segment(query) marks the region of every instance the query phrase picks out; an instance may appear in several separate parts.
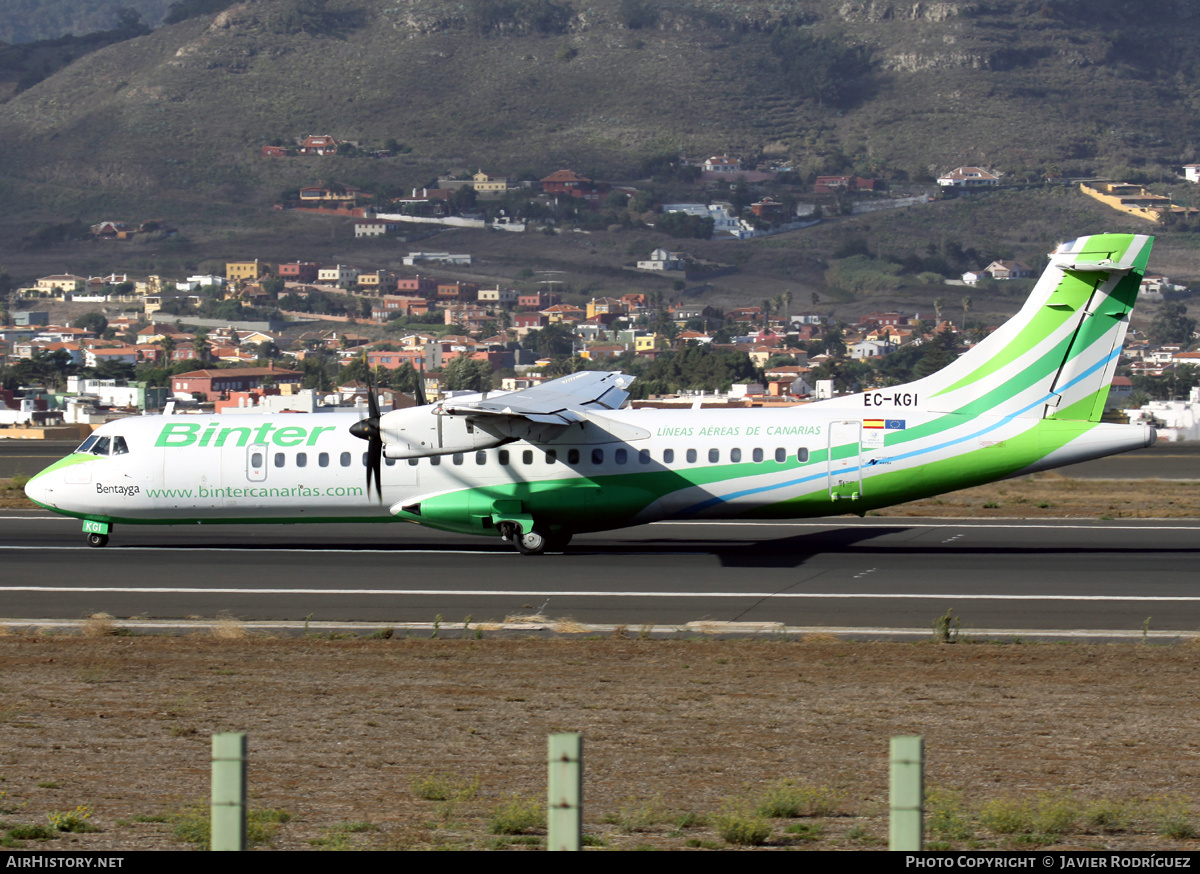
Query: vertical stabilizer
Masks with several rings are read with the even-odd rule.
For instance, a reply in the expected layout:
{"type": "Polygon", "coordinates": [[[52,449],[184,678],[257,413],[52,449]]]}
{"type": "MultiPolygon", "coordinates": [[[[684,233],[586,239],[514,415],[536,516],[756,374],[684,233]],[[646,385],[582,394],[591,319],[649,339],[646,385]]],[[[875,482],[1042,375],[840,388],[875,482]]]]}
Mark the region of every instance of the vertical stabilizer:
{"type": "Polygon", "coordinates": [[[920,398],[920,407],[932,412],[1099,421],[1150,253],[1153,237],[1127,234],[1102,234],[1079,238],[1061,245],[1049,256],[1051,261],[1019,313],[945,369],[902,388],[920,398]]]}

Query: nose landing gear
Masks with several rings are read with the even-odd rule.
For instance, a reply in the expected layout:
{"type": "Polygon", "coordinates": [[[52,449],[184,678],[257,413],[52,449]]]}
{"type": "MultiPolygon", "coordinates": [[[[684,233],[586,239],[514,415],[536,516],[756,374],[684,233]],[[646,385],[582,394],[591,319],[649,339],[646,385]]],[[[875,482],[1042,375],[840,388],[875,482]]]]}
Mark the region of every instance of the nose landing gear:
{"type": "Polygon", "coordinates": [[[110,523],[96,520],[84,519],[82,527],[83,533],[85,534],[88,545],[95,548],[103,547],[107,545],[112,528],[110,523]]]}
{"type": "Polygon", "coordinates": [[[561,551],[569,544],[572,535],[567,532],[544,533],[536,527],[527,532],[522,533],[520,525],[514,522],[501,522],[498,527],[502,537],[506,542],[511,542],[522,555],[539,555],[548,550],[553,551],[561,551]]]}

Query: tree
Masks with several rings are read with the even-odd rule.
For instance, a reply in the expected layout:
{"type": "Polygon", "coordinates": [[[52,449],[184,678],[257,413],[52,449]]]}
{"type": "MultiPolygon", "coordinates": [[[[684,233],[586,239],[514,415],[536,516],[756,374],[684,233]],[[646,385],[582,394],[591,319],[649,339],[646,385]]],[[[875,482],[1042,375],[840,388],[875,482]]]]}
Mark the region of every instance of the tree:
{"type": "Polygon", "coordinates": [[[108,322],[105,316],[99,312],[90,312],[78,317],[75,321],[75,327],[90,331],[97,336],[101,336],[108,327],[108,322]]]}
{"type": "Polygon", "coordinates": [[[1169,302],[1164,304],[1150,326],[1147,337],[1157,345],[1168,344],[1188,345],[1192,342],[1197,326],[1197,320],[1187,317],[1187,308],[1183,303],[1169,302]]]}
{"type": "Polygon", "coordinates": [[[492,388],[492,368],[489,362],[485,360],[474,359],[461,354],[444,367],[442,374],[442,385],[446,390],[483,392],[492,388]]]}
{"type": "Polygon", "coordinates": [[[919,379],[941,370],[956,359],[958,355],[958,343],[957,338],[951,331],[943,330],[937,334],[932,342],[924,346],[925,351],[920,360],[913,368],[912,375],[914,379],[919,379]]]}

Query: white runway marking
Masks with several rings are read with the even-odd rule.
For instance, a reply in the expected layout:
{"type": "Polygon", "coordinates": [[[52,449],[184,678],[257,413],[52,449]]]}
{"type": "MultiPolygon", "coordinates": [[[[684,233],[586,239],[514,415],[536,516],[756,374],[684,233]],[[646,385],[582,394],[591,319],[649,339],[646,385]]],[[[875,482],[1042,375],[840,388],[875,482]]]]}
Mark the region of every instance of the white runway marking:
{"type": "Polygon", "coordinates": [[[747,592],[702,592],[570,590],[409,589],[283,588],[159,587],[18,586],[0,586],[0,592],[10,593],[17,592],[110,594],[119,593],[285,595],[335,596],[358,595],[389,596],[451,596],[653,598],[685,599],[706,598],[733,599],[806,599],[913,600],[1032,601],[1115,602],[1200,602],[1200,596],[1130,596],[918,593],[811,593],[747,592]]]}

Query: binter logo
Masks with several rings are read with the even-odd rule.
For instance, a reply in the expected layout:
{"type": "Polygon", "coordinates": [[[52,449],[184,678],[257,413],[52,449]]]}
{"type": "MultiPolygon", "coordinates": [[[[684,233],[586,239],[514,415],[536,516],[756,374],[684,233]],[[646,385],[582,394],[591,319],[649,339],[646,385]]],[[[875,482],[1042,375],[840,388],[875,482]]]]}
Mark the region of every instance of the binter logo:
{"type": "Polygon", "coordinates": [[[162,448],[245,446],[252,444],[272,443],[281,447],[314,446],[323,433],[337,430],[335,426],[320,426],[309,428],[298,426],[278,426],[269,422],[256,427],[223,425],[215,422],[204,425],[198,423],[174,422],[163,426],[154,446],[162,448]]]}

